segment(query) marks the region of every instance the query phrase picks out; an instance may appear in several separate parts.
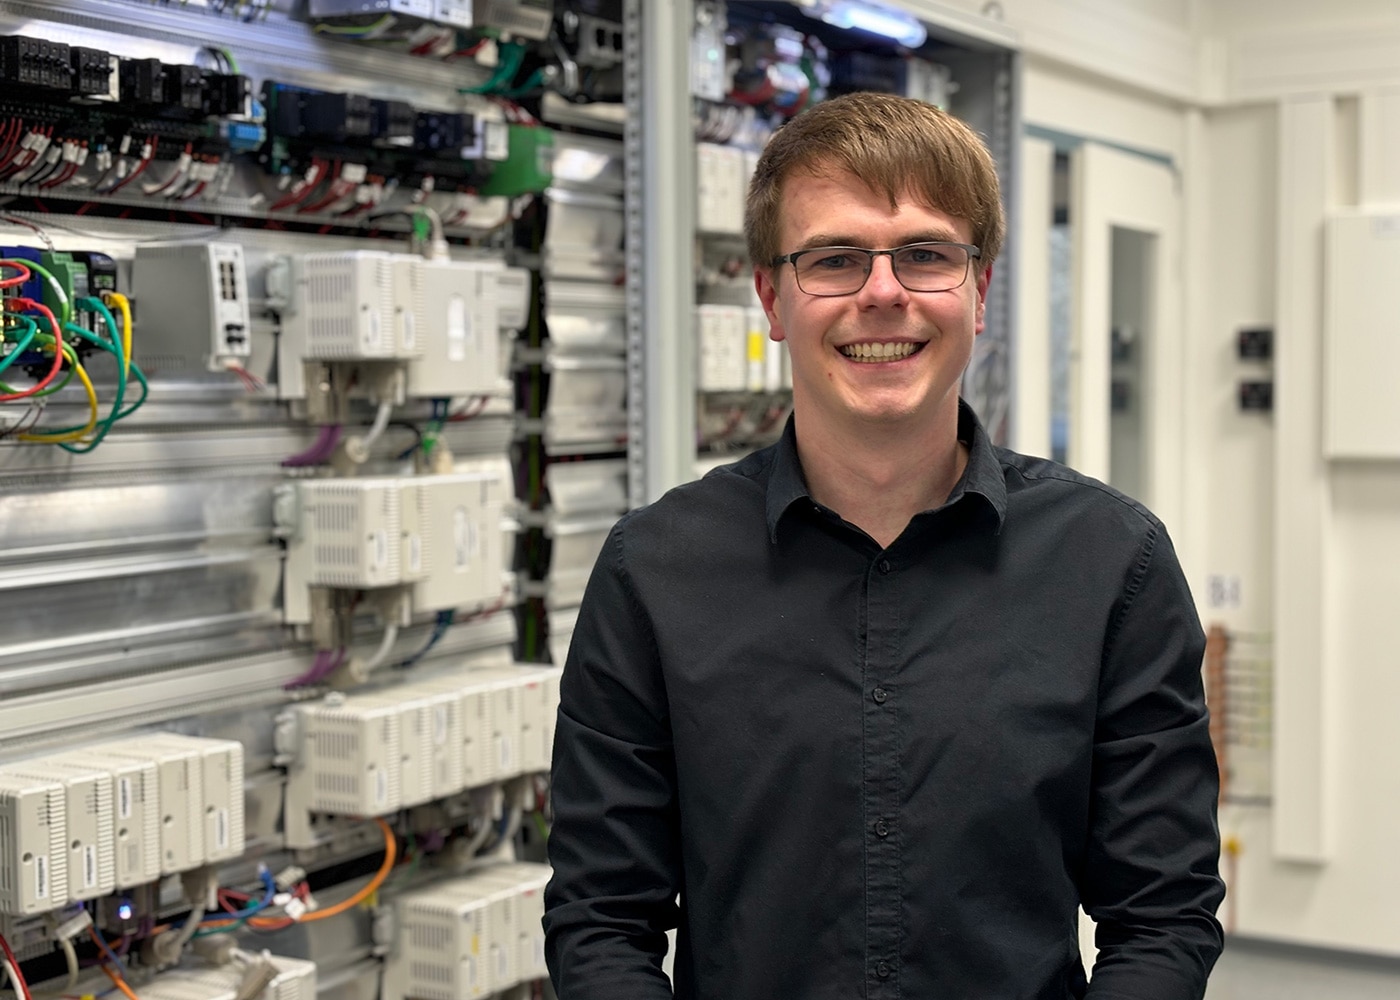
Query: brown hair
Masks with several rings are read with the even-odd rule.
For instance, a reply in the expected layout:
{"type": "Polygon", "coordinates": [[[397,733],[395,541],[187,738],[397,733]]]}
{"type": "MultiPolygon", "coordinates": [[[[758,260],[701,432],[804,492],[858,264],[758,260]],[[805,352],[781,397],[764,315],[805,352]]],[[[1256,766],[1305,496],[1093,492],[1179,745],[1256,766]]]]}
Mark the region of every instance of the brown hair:
{"type": "Polygon", "coordinates": [[[980,266],[989,266],[1000,252],[1005,226],[994,160],[981,138],[962,121],[927,103],[887,94],[863,92],[843,96],[817,104],[776,131],[762,154],[749,187],[744,230],[752,263],[767,266],[784,250],[778,245],[782,186],[787,177],[802,172],[848,171],[888,198],[892,207],[907,193],[929,206],[970,222],[973,243],[981,249],[980,266]]]}

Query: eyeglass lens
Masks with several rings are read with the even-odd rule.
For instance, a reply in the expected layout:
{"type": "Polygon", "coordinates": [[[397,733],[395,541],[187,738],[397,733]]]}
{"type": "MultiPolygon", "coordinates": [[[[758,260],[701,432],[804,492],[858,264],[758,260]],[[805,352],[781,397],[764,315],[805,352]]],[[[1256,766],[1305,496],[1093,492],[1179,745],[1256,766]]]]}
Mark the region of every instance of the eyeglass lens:
{"type": "MultiPolygon", "coordinates": [[[[958,288],[966,278],[970,260],[968,251],[958,245],[932,244],[912,244],[894,250],[891,255],[895,277],[910,291],[933,292],[958,288]]],[[[875,252],[856,248],[818,248],[800,253],[794,264],[799,287],[808,294],[829,295],[854,293],[862,287],[873,267],[875,252]]]]}

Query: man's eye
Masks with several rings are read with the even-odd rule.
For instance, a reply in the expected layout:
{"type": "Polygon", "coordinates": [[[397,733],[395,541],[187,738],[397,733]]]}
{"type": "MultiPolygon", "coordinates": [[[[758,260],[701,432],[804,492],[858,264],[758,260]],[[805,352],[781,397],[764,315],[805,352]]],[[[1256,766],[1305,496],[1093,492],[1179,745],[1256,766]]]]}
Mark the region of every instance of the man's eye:
{"type": "Polygon", "coordinates": [[[909,262],[915,264],[929,264],[942,262],[948,259],[947,255],[937,250],[929,248],[918,248],[906,252],[905,259],[909,262]]]}
{"type": "Polygon", "coordinates": [[[812,266],[820,269],[835,270],[856,267],[861,265],[854,255],[841,253],[821,256],[812,261],[812,266]]]}

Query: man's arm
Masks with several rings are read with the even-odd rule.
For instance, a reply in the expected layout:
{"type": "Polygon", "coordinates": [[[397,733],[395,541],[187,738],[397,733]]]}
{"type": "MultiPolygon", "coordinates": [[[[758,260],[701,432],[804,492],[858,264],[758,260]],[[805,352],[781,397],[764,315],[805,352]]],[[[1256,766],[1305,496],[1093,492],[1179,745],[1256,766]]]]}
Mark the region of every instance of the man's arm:
{"type": "Polygon", "coordinates": [[[1189,591],[1165,531],[1159,524],[1146,538],[1106,640],[1095,745],[1090,837],[1081,889],[1084,908],[1097,922],[1098,956],[1087,1000],[1200,1000],[1224,939],[1214,914],[1225,892],[1218,874],[1219,836],[1216,818],[1218,775],[1210,738],[1201,675],[1204,639],[1189,591]]]}
{"type": "Polygon", "coordinates": [[[624,566],[623,520],[612,531],[597,561],[579,614],[561,684],[561,702],[552,763],[553,825],[547,846],[554,874],[546,892],[546,955],[554,987],[561,1000],[644,1000],[673,996],[662,967],[667,930],[677,925],[675,899],[680,887],[679,821],[669,715],[654,634],[624,566]]]}

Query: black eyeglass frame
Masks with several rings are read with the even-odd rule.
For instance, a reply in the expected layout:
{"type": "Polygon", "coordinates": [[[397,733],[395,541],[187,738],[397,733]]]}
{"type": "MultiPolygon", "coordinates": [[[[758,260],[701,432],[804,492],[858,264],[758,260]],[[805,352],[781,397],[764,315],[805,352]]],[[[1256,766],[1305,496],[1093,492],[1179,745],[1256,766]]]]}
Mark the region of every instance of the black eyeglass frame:
{"type": "Polygon", "coordinates": [[[931,293],[956,290],[966,283],[972,261],[981,257],[980,248],[974,245],[945,241],[920,241],[896,247],[884,249],[875,249],[847,246],[826,246],[809,248],[777,257],[772,261],[771,266],[778,267],[785,263],[793,264],[794,279],[802,293],[819,297],[837,297],[856,294],[863,288],[873,271],[874,259],[878,256],[889,256],[891,263],[891,269],[895,278],[907,291],[931,293]],[[957,247],[967,252],[968,258],[962,279],[956,284],[943,289],[929,290],[910,288],[900,276],[895,257],[896,253],[918,247],[957,247]],[[854,289],[844,292],[811,292],[802,287],[797,274],[797,261],[806,254],[828,253],[832,251],[855,251],[869,255],[869,265],[865,270],[861,283],[854,289]]]}

